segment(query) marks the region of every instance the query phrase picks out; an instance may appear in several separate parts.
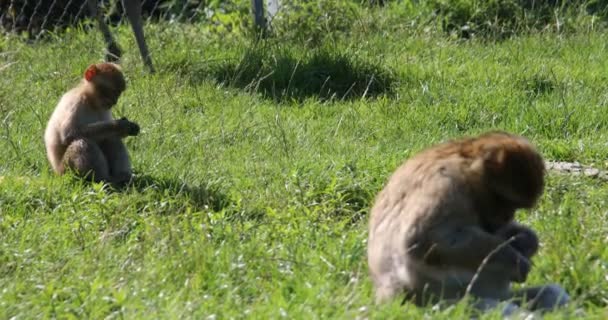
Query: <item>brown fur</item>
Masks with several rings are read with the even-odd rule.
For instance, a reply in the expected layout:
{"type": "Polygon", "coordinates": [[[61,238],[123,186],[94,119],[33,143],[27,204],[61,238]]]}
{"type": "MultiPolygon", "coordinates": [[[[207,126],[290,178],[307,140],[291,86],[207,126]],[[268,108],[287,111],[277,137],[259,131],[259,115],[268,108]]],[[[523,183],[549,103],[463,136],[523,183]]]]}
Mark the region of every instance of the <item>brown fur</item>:
{"type": "Polygon", "coordinates": [[[128,153],[121,139],[130,135],[138,135],[140,126],[124,118],[117,120],[113,119],[111,109],[117,102],[121,94],[126,88],[125,80],[121,69],[118,65],[111,63],[93,64],[87,68],[84,78],[80,84],[63,95],[50,118],[46,128],[44,138],[48,158],[55,172],[61,175],[68,169],[75,171],[78,175],[98,181],[121,184],[131,179],[132,171],[128,153]]]}
{"type": "Polygon", "coordinates": [[[408,160],[392,175],[384,188],[377,196],[371,211],[368,245],[368,263],[374,285],[377,302],[387,301],[399,294],[406,293],[415,303],[422,305],[442,299],[458,300],[468,292],[477,297],[499,301],[516,298],[510,289],[511,282],[524,282],[531,267],[530,257],[535,254],[538,247],[538,239],[532,230],[515,222],[514,217],[516,209],[533,207],[543,191],[545,170],[542,157],[525,138],[502,132],[490,132],[479,136],[442,143],[421,152],[408,160]]]}

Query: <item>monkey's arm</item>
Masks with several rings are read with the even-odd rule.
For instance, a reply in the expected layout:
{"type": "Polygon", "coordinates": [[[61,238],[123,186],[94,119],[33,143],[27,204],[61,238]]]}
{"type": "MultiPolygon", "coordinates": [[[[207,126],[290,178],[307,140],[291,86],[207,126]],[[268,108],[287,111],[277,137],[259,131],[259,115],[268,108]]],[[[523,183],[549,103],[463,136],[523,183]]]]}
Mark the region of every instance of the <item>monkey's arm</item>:
{"type": "Polygon", "coordinates": [[[474,272],[484,263],[486,268],[506,273],[515,282],[525,281],[531,266],[529,260],[519,253],[504,239],[484,231],[479,226],[445,222],[432,228],[419,237],[418,246],[413,249],[411,253],[431,265],[457,267],[474,272]]]}
{"type": "Polygon", "coordinates": [[[510,241],[510,245],[523,255],[528,258],[532,257],[537,252],[539,245],[539,241],[538,237],[534,231],[530,228],[514,221],[508,224],[500,229],[496,231],[496,234],[503,239],[508,240],[513,237],[514,239],[510,241]]]}
{"type": "Polygon", "coordinates": [[[112,138],[123,138],[127,136],[133,136],[139,134],[139,127],[136,123],[131,122],[124,118],[117,120],[101,121],[81,126],[66,133],[63,139],[64,144],[68,145],[74,140],[82,138],[87,138],[98,142],[112,138]]]}

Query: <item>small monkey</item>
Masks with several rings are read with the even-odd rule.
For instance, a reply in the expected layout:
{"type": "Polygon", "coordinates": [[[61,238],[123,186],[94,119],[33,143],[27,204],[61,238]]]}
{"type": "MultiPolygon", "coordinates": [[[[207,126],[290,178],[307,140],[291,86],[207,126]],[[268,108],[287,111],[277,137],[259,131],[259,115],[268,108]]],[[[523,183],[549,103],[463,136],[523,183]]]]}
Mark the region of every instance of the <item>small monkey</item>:
{"type": "Polygon", "coordinates": [[[497,306],[500,302],[509,301],[507,311],[523,307],[530,310],[545,310],[564,305],[569,299],[564,290],[555,284],[515,291],[511,290],[511,282],[521,283],[525,281],[531,268],[531,258],[538,250],[538,237],[533,230],[514,221],[516,209],[533,207],[543,192],[545,169],[542,157],[525,138],[503,132],[489,132],[480,136],[442,143],[423,151],[409,159],[399,167],[376,198],[370,214],[368,246],[368,264],[375,290],[376,302],[382,303],[402,293],[419,306],[442,301],[455,302],[469,294],[480,301],[475,307],[484,310],[497,306]]]}
{"type": "Polygon", "coordinates": [[[140,129],[137,124],[124,118],[117,120],[113,119],[111,109],[117,102],[121,94],[126,88],[125,78],[119,65],[112,63],[91,64],[85,71],[84,78],[80,84],[63,95],[50,118],[45,131],[44,139],[48,158],[54,171],[61,175],[68,169],[75,171],[79,176],[98,182],[102,181],[118,186],[123,185],[131,180],[132,174],[131,164],[127,150],[121,139],[125,137],[138,135],[140,129]]]}

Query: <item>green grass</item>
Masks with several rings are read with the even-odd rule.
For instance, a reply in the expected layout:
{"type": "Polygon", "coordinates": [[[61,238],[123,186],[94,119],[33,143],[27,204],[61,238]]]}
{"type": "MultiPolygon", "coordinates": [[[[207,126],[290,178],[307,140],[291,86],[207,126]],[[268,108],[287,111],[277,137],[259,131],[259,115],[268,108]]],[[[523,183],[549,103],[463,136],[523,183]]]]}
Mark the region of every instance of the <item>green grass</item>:
{"type": "MultiPolygon", "coordinates": [[[[159,73],[146,76],[128,27],[117,29],[125,54],[123,63],[130,85],[114,111],[142,125],[140,136],[126,139],[139,180],[122,193],[52,175],[43,150],[42,132],[60,94],[76,83],[87,65],[102,58],[101,36],[76,29],[38,44],[26,44],[11,37],[0,40],[0,129],[0,318],[151,318],[353,319],[358,318],[455,319],[468,312],[463,305],[442,312],[398,304],[374,306],[366,262],[367,213],[372,200],[390,174],[407,156],[445,139],[499,128],[528,136],[550,160],[578,161],[604,169],[608,167],[608,66],[605,61],[607,31],[597,30],[567,34],[530,34],[503,41],[461,41],[424,26],[415,26],[377,8],[356,25],[350,37],[336,37],[313,49],[303,44],[274,40],[256,45],[238,36],[216,36],[197,26],[149,25],[146,29],[159,73]]],[[[573,305],[548,319],[604,319],[608,302],[608,184],[590,179],[550,175],[546,192],[537,208],[519,213],[521,220],[537,229],[543,242],[528,283],[560,282],[572,295],[573,305]]]]}

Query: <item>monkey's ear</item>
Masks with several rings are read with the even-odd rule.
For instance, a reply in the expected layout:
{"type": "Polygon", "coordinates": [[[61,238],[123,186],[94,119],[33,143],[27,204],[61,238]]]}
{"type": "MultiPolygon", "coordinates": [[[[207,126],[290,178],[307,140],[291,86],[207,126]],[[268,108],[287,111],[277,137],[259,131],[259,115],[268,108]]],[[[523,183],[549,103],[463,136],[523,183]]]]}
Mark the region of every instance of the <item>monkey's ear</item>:
{"type": "Polygon", "coordinates": [[[92,81],[92,80],[96,75],[98,71],[98,70],[95,64],[91,65],[86,69],[84,76],[87,81],[92,81]]]}

